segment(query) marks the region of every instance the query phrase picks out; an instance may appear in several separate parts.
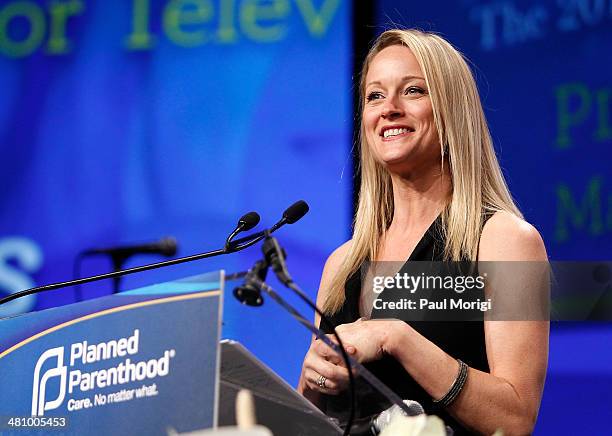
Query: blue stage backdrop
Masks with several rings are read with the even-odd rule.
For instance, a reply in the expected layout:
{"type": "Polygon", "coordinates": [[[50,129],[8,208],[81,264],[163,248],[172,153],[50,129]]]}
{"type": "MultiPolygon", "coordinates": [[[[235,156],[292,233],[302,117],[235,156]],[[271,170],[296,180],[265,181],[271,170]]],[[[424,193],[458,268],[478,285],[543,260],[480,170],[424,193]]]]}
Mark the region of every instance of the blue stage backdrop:
{"type": "MultiPolygon", "coordinates": [[[[378,32],[397,24],[438,32],[449,40],[469,58],[478,81],[481,95],[497,151],[512,192],[525,216],[542,233],[550,258],[554,260],[610,260],[612,253],[612,94],[612,2],[608,0],[543,0],[538,2],[517,0],[408,2],[396,0],[377,1],[378,32]]],[[[612,337],[611,324],[577,324],[559,323],[552,326],[548,377],[536,434],[597,434],[607,432],[610,404],[609,387],[612,383],[612,366],[597,362],[612,362],[612,354],[608,345],[612,337]]]]}
{"type": "MultiPolygon", "coordinates": [[[[240,216],[251,209],[259,212],[266,227],[277,221],[286,207],[298,199],[307,200],[312,210],[303,220],[277,233],[288,254],[288,264],[296,280],[314,297],[325,257],[349,236],[352,180],[350,155],[352,124],[351,87],[351,3],[346,0],[141,0],[119,1],[67,0],[52,1],[10,0],[0,2],[0,146],[3,154],[0,163],[0,293],[10,293],[33,286],[72,278],[74,257],[84,248],[146,242],[168,234],[178,238],[180,256],[220,247],[240,216]]],[[[310,335],[270,302],[261,312],[226,302],[223,336],[240,340],[291,382],[295,384],[310,335]],[[264,340],[267,325],[278,327],[274,340],[264,340]],[[242,318],[250,310],[249,324],[242,318]],[[287,344],[284,352],[277,346],[287,344]]],[[[124,278],[123,290],[222,268],[230,272],[247,269],[261,254],[256,246],[244,253],[124,278]]],[[[74,302],[74,289],[23,298],[0,308],[0,316],[74,302]]],[[[83,261],[83,276],[110,271],[111,264],[104,258],[83,261]]],[[[82,286],[86,298],[109,294],[111,282],[82,286]]],[[[126,267],[162,259],[142,256],[131,258],[126,267]]]]}

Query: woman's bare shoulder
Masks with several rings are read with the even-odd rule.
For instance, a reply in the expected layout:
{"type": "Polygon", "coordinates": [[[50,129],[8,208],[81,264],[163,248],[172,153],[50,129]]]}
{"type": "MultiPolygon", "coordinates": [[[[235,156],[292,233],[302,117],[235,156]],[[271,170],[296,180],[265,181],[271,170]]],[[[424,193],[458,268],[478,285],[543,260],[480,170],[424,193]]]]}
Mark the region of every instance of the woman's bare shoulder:
{"type": "Polygon", "coordinates": [[[511,213],[503,211],[497,211],[486,223],[482,232],[479,247],[479,260],[484,261],[543,261],[547,260],[546,251],[542,237],[536,228],[521,218],[511,213]]]}
{"type": "Polygon", "coordinates": [[[332,269],[337,270],[343,262],[350,250],[353,242],[352,239],[347,241],[338,247],[331,253],[326,262],[326,268],[328,267],[332,269]]]}
{"type": "Polygon", "coordinates": [[[333,279],[340,269],[341,266],[348,254],[352,246],[352,240],[349,240],[338,247],[330,254],[326,261],[324,266],[319,289],[319,298],[323,298],[325,295],[331,284],[333,279]]]}

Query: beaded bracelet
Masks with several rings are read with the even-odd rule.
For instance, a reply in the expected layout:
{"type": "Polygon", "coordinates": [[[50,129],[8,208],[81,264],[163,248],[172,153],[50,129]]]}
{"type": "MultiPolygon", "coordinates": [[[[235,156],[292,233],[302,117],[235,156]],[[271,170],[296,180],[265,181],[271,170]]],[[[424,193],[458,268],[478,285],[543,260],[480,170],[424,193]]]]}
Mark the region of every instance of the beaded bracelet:
{"type": "Polygon", "coordinates": [[[437,406],[442,408],[447,407],[454,401],[459,394],[463,388],[467,379],[468,371],[468,365],[459,359],[456,360],[459,364],[459,369],[457,377],[453,383],[449,390],[441,399],[437,400],[433,400],[433,404],[437,406]]]}

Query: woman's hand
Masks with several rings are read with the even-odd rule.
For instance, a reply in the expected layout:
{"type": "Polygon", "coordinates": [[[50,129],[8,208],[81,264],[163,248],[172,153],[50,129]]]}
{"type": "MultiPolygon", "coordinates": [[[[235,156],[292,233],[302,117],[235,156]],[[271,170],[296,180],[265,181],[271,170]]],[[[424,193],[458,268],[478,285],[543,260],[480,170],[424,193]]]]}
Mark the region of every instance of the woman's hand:
{"type": "MultiPolygon", "coordinates": [[[[349,373],[343,358],[321,340],[314,340],[305,356],[302,373],[302,381],[306,388],[312,391],[332,395],[337,395],[348,387],[349,379],[349,373]]],[[[352,323],[340,325],[336,329],[349,356],[361,362],[366,362],[382,358],[385,353],[386,342],[394,325],[399,321],[391,320],[385,320],[367,321],[360,319],[352,323]]],[[[330,340],[337,344],[335,335],[326,335],[330,340]]]]}
{"type": "Polygon", "coordinates": [[[355,349],[355,353],[352,357],[362,363],[381,359],[386,352],[386,345],[396,323],[401,322],[396,320],[365,320],[361,318],[354,322],[341,325],[336,328],[338,334],[343,342],[351,344],[355,349]]]}
{"type": "MultiPolygon", "coordinates": [[[[347,388],[349,380],[348,370],[342,357],[334,351],[322,341],[317,339],[313,341],[304,360],[302,375],[303,380],[307,388],[313,391],[331,395],[336,395],[347,388]]],[[[355,347],[342,341],[349,356],[355,353],[355,347]]],[[[334,335],[326,335],[331,340],[336,342],[334,335]]]]}

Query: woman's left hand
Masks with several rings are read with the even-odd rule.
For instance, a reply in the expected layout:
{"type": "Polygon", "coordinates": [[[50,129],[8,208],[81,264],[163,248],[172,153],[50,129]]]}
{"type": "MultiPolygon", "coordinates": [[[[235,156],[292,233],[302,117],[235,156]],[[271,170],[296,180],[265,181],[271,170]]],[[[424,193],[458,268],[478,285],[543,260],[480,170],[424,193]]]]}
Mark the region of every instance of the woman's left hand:
{"type": "Polygon", "coordinates": [[[350,344],[355,347],[356,351],[354,357],[361,363],[381,359],[386,351],[385,347],[393,326],[396,320],[365,320],[361,318],[354,322],[338,326],[336,330],[342,341],[350,344]]]}

